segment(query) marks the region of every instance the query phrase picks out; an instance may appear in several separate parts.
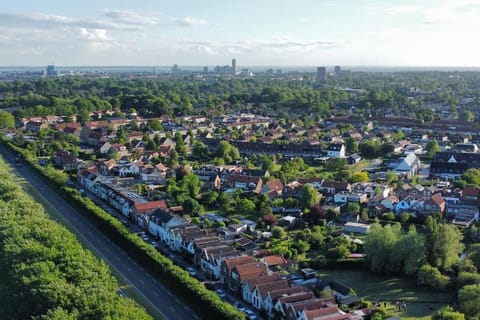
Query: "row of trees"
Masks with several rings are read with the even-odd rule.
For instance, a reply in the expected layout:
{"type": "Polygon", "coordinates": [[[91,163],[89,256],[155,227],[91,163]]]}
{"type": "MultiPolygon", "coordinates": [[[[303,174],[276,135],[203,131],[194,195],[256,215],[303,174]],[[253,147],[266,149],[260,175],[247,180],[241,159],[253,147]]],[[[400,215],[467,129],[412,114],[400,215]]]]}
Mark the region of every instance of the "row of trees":
{"type": "Polygon", "coordinates": [[[458,262],[459,256],[464,248],[462,241],[462,234],[455,226],[440,222],[436,218],[429,216],[426,220],[424,233],[418,233],[413,226],[406,232],[403,231],[400,224],[388,225],[383,226],[377,223],[373,224],[369,233],[365,239],[365,251],[371,270],[375,272],[396,273],[402,273],[408,275],[416,273],[423,264],[427,263],[433,267],[445,272],[450,270],[454,264],[458,262]]]}
{"type": "MultiPolygon", "coordinates": [[[[460,256],[465,248],[462,242],[462,235],[457,227],[444,223],[429,215],[426,221],[423,233],[418,233],[412,226],[406,233],[402,230],[400,224],[382,226],[377,223],[373,224],[369,233],[365,238],[364,248],[370,268],[373,272],[400,273],[407,275],[416,275],[418,285],[427,286],[437,290],[444,290],[448,288],[454,288],[458,290],[457,298],[460,311],[464,313],[466,318],[471,319],[480,317],[480,263],[480,244],[472,244],[464,254],[461,261],[460,256]]],[[[464,315],[454,311],[450,308],[444,308],[435,315],[433,319],[464,319],[464,315]]]]}
{"type": "Polygon", "coordinates": [[[123,319],[151,319],[149,315],[131,300],[117,295],[118,284],[107,266],[83,248],[73,234],[60,225],[49,219],[40,205],[33,202],[12,180],[11,175],[2,162],[0,168],[0,275],[0,297],[0,319],[7,319],[123,319]]]}

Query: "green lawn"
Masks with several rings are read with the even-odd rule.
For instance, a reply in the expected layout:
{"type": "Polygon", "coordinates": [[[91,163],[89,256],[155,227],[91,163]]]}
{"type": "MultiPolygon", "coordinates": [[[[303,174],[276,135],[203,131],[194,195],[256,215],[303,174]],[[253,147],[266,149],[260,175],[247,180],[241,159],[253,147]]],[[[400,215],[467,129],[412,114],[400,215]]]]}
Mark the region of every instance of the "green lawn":
{"type": "Polygon", "coordinates": [[[451,304],[453,298],[452,293],[437,292],[422,288],[416,286],[414,280],[389,276],[376,275],[365,271],[360,271],[324,270],[320,272],[320,277],[326,281],[333,280],[339,281],[353,288],[358,296],[381,301],[388,301],[387,309],[402,319],[429,319],[434,312],[445,305],[451,304]],[[407,308],[405,312],[399,312],[395,310],[395,305],[391,302],[400,299],[406,302],[407,308]]]}

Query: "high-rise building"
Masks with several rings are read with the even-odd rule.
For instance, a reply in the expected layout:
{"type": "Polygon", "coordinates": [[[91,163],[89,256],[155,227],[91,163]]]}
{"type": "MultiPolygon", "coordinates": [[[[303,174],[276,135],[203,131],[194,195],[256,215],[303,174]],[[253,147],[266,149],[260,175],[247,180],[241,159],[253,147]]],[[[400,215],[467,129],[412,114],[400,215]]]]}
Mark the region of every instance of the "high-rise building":
{"type": "Polygon", "coordinates": [[[46,67],[45,74],[47,76],[58,76],[58,72],[55,70],[55,66],[53,65],[49,65],[46,67]]]}
{"type": "Polygon", "coordinates": [[[326,71],[326,67],[317,67],[316,81],[319,82],[325,82],[326,80],[326,75],[327,77],[326,71]]]}
{"type": "Polygon", "coordinates": [[[236,59],[232,59],[231,70],[232,74],[235,75],[236,73],[236,59]]]}
{"type": "Polygon", "coordinates": [[[209,71],[209,70],[208,66],[204,66],[203,69],[203,73],[208,73],[209,71]]]}
{"type": "Polygon", "coordinates": [[[180,73],[180,69],[178,65],[176,64],[175,63],[171,69],[171,74],[174,75],[178,75],[180,73]]]}
{"type": "Polygon", "coordinates": [[[341,72],[341,66],[337,65],[334,67],[334,74],[338,76],[341,72]]]}

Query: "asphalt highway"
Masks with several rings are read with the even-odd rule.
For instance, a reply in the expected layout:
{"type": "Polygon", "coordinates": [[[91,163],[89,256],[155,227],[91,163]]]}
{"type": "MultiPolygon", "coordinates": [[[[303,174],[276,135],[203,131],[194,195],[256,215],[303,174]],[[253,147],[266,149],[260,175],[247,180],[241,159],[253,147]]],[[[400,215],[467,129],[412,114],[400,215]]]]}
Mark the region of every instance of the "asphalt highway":
{"type": "Polygon", "coordinates": [[[80,213],[46,184],[32,169],[27,166],[15,167],[15,161],[16,155],[9,149],[0,142],[0,153],[5,161],[9,163],[15,170],[18,176],[23,178],[28,181],[33,188],[37,190],[41,197],[55,210],[57,214],[63,218],[64,223],[96,256],[104,261],[125,281],[152,307],[159,313],[164,320],[171,320],[180,319],[184,320],[191,319],[200,319],[190,308],[180,301],[177,297],[145,270],[134,262],[127,254],[86,220],[80,213]]]}

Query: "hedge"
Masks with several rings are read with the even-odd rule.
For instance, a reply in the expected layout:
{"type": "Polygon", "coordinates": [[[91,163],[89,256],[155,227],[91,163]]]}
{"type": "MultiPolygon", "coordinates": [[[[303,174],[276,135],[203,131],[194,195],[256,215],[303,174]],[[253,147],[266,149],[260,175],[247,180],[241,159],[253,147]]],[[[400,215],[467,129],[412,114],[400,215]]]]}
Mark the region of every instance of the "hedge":
{"type": "Polygon", "coordinates": [[[2,137],[3,143],[13,151],[22,155],[27,165],[44,178],[48,184],[73,206],[98,229],[113,241],[140,265],[154,275],[181,299],[193,307],[198,314],[211,319],[245,319],[245,315],[236,309],[230,304],[225,302],[215,293],[209,290],[200,282],[196,279],[191,277],[188,272],[177,266],[169,259],[158,252],[153,247],[148,245],[136,235],[132,233],[116,219],[107,214],[104,210],[95,205],[90,199],[83,197],[77,190],[55,184],[51,177],[44,175],[43,168],[30,159],[25,149],[18,147],[7,141],[2,137]]]}

